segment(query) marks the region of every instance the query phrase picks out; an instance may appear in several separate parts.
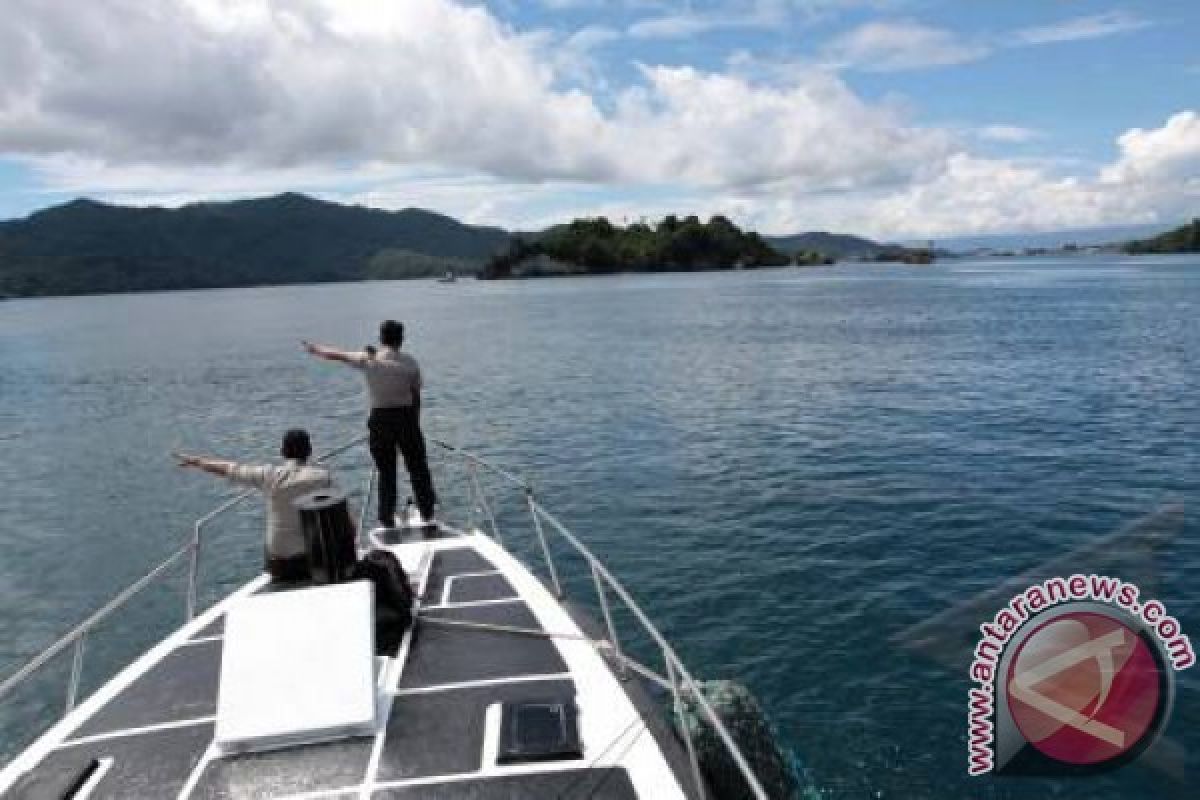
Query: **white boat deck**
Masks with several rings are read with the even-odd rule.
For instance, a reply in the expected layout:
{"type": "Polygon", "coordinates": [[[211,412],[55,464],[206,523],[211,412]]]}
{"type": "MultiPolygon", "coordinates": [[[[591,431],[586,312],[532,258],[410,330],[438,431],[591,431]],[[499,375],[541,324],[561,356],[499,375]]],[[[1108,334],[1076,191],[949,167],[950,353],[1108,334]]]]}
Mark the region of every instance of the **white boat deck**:
{"type": "Polygon", "coordinates": [[[273,589],[262,576],[165,639],[54,726],[0,774],[0,795],[4,800],[60,798],[117,799],[318,798],[592,798],[673,800],[698,796],[691,784],[686,753],[635,680],[621,681],[573,614],[527,569],[490,537],[444,529],[439,536],[387,545],[414,574],[421,617],[394,654],[377,658],[378,722],[370,735],[284,748],[264,753],[221,756],[213,742],[226,611],[247,596],[273,589]],[[573,702],[577,708],[582,757],[513,764],[498,764],[502,702],[573,702]]]}

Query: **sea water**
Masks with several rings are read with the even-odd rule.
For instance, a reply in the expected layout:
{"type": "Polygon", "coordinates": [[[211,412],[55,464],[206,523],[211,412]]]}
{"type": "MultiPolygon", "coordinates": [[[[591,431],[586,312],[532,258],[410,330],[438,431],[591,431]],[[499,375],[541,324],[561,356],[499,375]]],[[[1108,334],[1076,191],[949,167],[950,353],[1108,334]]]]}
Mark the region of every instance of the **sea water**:
{"type": "MultiPolygon", "coordinates": [[[[468,446],[531,480],[540,499],[601,555],[700,677],[737,679],[750,686],[826,797],[1186,797],[1186,785],[1139,764],[1087,781],[966,778],[966,669],[972,642],[962,641],[962,669],[942,665],[897,644],[896,637],[926,618],[1171,503],[1183,503],[1186,522],[1158,563],[1157,595],[1200,643],[1200,555],[1196,517],[1200,488],[1200,258],[1083,258],[944,262],[928,267],[845,265],[828,268],[504,282],[370,283],[8,301],[0,307],[0,669],[6,675],[188,539],[192,521],[231,493],[218,479],[174,467],[173,448],[257,462],[274,459],[282,430],[304,425],[322,450],[363,432],[363,391],[354,371],[305,356],[301,338],[355,348],[370,342],[381,318],[402,319],[426,380],[426,434],[468,446]]],[[[147,593],[89,639],[83,685],[89,690],[182,619],[182,579],[147,593]]],[[[222,518],[206,533],[201,575],[207,603],[256,573],[261,559],[261,509],[252,502],[222,518]]],[[[16,729],[59,712],[68,660],[0,709],[0,750],[10,752],[24,741],[16,729]]],[[[1200,699],[1185,671],[1168,734],[1185,747],[1193,770],[1200,752],[1200,699]]],[[[503,529],[515,550],[536,557],[518,494],[494,496],[503,529]]],[[[463,506],[462,479],[432,447],[444,507],[463,506]]],[[[367,473],[361,452],[340,463],[341,483],[358,492],[367,473]]],[[[565,567],[572,589],[589,586],[565,567]]]]}

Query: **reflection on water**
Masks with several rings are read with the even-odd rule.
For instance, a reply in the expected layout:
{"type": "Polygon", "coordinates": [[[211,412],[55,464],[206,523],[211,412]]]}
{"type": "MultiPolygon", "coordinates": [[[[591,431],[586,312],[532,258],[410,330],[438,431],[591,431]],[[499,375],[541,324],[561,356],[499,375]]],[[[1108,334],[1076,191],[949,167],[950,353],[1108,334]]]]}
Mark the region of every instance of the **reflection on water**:
{"type": "MultiPolygon", "coordinates": [[[[10,671],[184,540],[191,521],[227,494],[216,481],[174,470],[167,453],[177,447],[248,459],[271,459],[282,428],[307,425],[321,448],[360,430],[362,397],[356,374],[302,357],[300,338],[366,344],[383,316],[404,319],[428,380],[426,429],[525,470],[545,500],[605,558],[703,677],[738,676],[759,694],[787,740],[835,797],[1184,797],[1183,787],[1139,766],[1085,782],[966,781],[965,774],[966,641],[957,672],[893,644],[889,637],[982,590],[1104,534],[1172,500],[1190,509],[1200,490],[1200,325],[1200,264],[1194,259],[1071,259],[582,279],[519,283],[385,283],[14,301],[0,307],[0,540],[0,669],[10,671]]],[[[221,524],[206,551],[205,576],[217,591],[248,577],[258,562],[261,515],[252,505],[221,524]]],[[[1194,520],[1189,518],[1161,564],[1159,595],[1190,631],[1200,632],[1200,561],[1194,520]]],[[[160,631],[151,623],[182,603],[177,585],[142,599],[88,662],[92,681],[160,631]]],[[[1169,734],[1200,753],[1197,697],[1184,687],[1169,734]]],[[[47,678],[13,714],[58,707],[62,687],[47,678]]],[[[343,468],[344,484],[359,486],[361,462],[343,468]]]]}

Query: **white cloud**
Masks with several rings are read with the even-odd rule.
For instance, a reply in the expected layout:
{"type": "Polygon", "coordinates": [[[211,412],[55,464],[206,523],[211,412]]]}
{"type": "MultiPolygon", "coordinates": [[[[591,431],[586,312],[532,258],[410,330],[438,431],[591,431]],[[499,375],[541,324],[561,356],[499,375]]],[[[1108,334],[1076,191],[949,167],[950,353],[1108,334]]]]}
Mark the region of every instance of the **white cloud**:
{"type": "Polygon", "coordinates": [[[628,35],[640,39],[684,39],[718,31],[745,29],[763,29],[787,27],[790,23],[807,24],[826,19],[840,12],[863,7],[888,8],[904,0],[711,0],[707,2],[692,2],[688,0],[677,0],[673,3],[659,3],[658,12],[633,22],[627,29],[628,35]]]}
{"type": "MultiPolygon", "coordinates": [[[[184,167],[266,171],[382,163],[405,167],[433,165],[521,181],[649,182],[667,180],[715,186],[786,180],[807,188],[843,188],[904,180],[944,146],[941,134],[907,127],[894,111],[864,103],[834,77],[812,72],[776,87],[688,68],[645,67],[643,83],[615,92],[615,111],[603,112],[589,94],[560,87],[565,63],[545,55],[555,42],[513,31],[479,8],[467,8],[446,0],[295,0],[269,3],[233,0],[100,0],[70,8],[28,0],[11,0],[0,50],[16,54],[12,68],[0,74],[0,152],[27,157],[83,159],[113,168],[184,167]]],[[[576,47],[600,42],[610,34],[593,28],[576,47]]]]}
{"type": "Polygon", "coordinates": [[[970,232],[1072,228],[1102,225],[1116,218],[1126,222],[1144,221],[1135,218],[1148,212],[1131,198],[1105,192],[1094,184],[1074,177],[1055,178],[1038,169],[1002,159],[983,159],[960,153],[949,158],[942,173],[927,183],[914,185],[876,202],[873,209],[884,229],[918,235],[939,235],[953,231],[970,232]]]}
{"type": "MultiPolygon", "coordinates": [[[[299,189],[335,199],[436,207],[478,222],[529,226],[593,209],[635,214],[720,211],[775,233],[822,226],[895,236],[1171,219],[1194,211],[1200,177],[1200,123],[1194,110],[1178,114],[1158,129],[1129,131],[1118,140],[1119,153],[1105,169],[1065,176],[1057,167],[973,156],[962,132],[914,125],[895,107],[861,99],[836,74],[795,65],[768,78],[734,64],[731,73],[645,64],[634,84],[612,89],[604,103],[572,84],[570,63],[546,51],[563,49],[564,38],[515,31],[481,8],[440,0],[103,0],[67,6],[35,0],[7,0],[5,22],[0,28],[0,154],[31,164],[48,190],[150,202],[236,196],[299,189]]],[[[583,55],[615,34],[607,28],[581,30],[571,47],[583,55]]],[[[1033,135],[1025,129],[998,125],[968,133],[1011,142],[1033,135]]],[[[892,47],[891,63],[911,63],[914,57],[892,47]]]]}
{"type": "Polygon", "coordinates": [[[768,26],[771,20],[756,13],[745,15],[720,12],[712,13],[702,13],[688,10],[641,19],[628,26],[627,33],[632,37],[642,39],[672,39],[689,38],[705,33],[718,30],[742,28],[759,28],[768,26]]]}
{"type": "MultiPolygon", "coordinates": [[[[787,84],[756,85],[741,77],[700,72],[691,68],[644,67],[645,85],[623,91],[616,97],[616,110],[592,130],[593,140],[580,145],[579,161],[605,164],[604,175],[593,182],[632,185],[660,182],[711,188],[785,184],[800,191],[843,190],[904,183],[949,151],[950,139],[946,134],[906,126],[895,112],[861,102],[837,77],[817,72],[792,77],[787,84]]],[[[171,193],[190,185],[207,194],[267,191],[273,186],[308,190],[339,183],[361,185],[397,182],[414,167],[377,157],[347,165],[314,159],[293,165],[259,164],[249,167],[240,159],[202,164],[166,159],[159,163],[130,163],[68,153],[27,156],[47,187],[58,192],[82,193],[95,189],[126,194],[169,187],[171,193]]],[[[554,179],[537,170],[527,175],[475,169],[469,162],[442,166],[513,181],[539,182],[554,179]]]]}
{"type": "Polygon", "coordinates": [[[726,214],[743,223],[774,234],[815,229],[843,230],[890,240],[955,234],[1063,229],[1129,223],[1170,223],[1193,216],[1200,203],[1200,139],[1195,130],[1200,114],[1183,111],[1156,129],[1131,131],[1118,138],[1119,156],[1108,166],[1089,175],[1058,175],[1059,164],[977,157],[959,149],[930,159],[924,171],[894,185],[862,185],[841,191],[812,191],[801,183],[785,180],[768,184],[720,187],[689,186],[683,183],[636,183],[598,184],[518,182],[445,170],[414,170],[382,164],[364,165],[352,172],[310,169],[247,173],[233,168],[112,168],[89,161],[59,159],[43,163],[48,187],[72,193],[104,185],[107,199],[119,202],[176,205],[200,198],[225,198],[267,193],[283,187],[306,190],[332,200],[390,208],[429,206],[474,223],[534,229],[577,216],[606,215],[613,219],[657,218],[668,213],[726,214]]]}
{"type": "Polygon", "coordinates": [[[1134,129],[1117,138],[1120,155],[1114,163],[1089,175],[1056,175],[1049,167],[1007,159],[981,158],[961,151],[947,157],[935,172],[895,190],[871,190],[838,198],[791,197],[774,207],[776,217],[764,223],[789,229],[788,221],[817,218],[831,222],[858,219],[856,228],[884,237],[940,236],[948,234],[1062,229],[1133,223],[1170,223],[1194,216],[1200,205],[1200,116],[1194,110],[1173,115],[1162,127],[1150,130],[1134,129]]]}
{"type": "Polygon", "coordinates": [[[582,8],[610,8],[614,6],[636,9],[659,9],[670,6],[669,0],[539,0],[540,4],[546,8],[555,11],[568,10],[582,8]]]}
{"type": "Polygon", "coordinates": [[[1043,134],[1039,131],[1027,127],[999,124],[984,126],[977,129],[976,134],[982,139],[989,141],[1008,143],[1027,143],[1042,138],[1043,134]]]}
{"type": "Polygon", "coordinates": [[[1117,139],[1122,156],[1117,162],[1103,171],[1102,178],[1105,183],[1120,185],[1153,183],[1190,182],[1195,187],[1200,178],[1200,114],[1194,111],[1187,111],[1173,115],[1162,128],[1147,130],[1137,128],[1129,130],[1117,139]]]}
{"type": "Polygon", "coordinates": [[[985,44],[965,41],[956,33],[911,21],[867,23],[831,41],[824,49],[824,56],[829,65],[836,68],[854,68],[864,71],[887,72],[917,69],[966,63],[986,57],[991,51],[985,44]]]}
{"type": "Polygon", "coordinates": [[[770,86],[753,84],[740,77],[702,72],[688,67],[644,67],[648,87],[627,90],[618,100],[614,126],[631,161],[630,179],[640,175],[655,180],[678,180],[706,186],[751,186],[784,182],[808,191],[890,184],[906,181],[947,148],[948,142],[943,133],[907,127],[892,110],[864,103],[836,77],[818,72],[799,74],[786,83],[770,86]]]}
{"type": "Polygon", "coordinates": [[[1016,33],[1013,38],[1017,44],[1038,45],[1101,38],[1138,30],[1148,27],[1153,23],[1124,11],[1113,11],[1107,13],[1073,18],[1049,25],[1026,28],[1016,33]]]}
{"type": "Polygon", "coordinates": [[[621,38],[621,32],[606,26],[593,25],[582,28],[572,33],[565,41],[566,46],[582,50],[590,50],[621,38]]]}
{"type": "Polygon", "coordinates": [[[607,92],[610,88],[604,67],[596,52],[608,44],[623,37],[621,32],[607,26],[589,25],[565,35],[544,34],[545,45],[540,50],[544,58],[551,66],[556,76],[558,85],[570,85],[593,92],[607,92]]]}
{"type": "Polygon", "coordinates": [[[226,0],[100,0],[77,6],[10,0],[0,50],[17,52],[17,67],[0,75],[0,151],[21,154],[81,154],[115,163],[240,163],[250,168],[379,159],[405,164],[445,162],[496,173],[601,177],[612,168],[587,147],[591,131],[605,122],[588,96],[554,89],[554,74],[537,51],[537,42],[515,34],[483,11],[436,0],[406,2],[310,0],[266,4],[226,0]]]}
{"type": "Polygon", "coordinates": [[[909,20],[868,22],[830,41],[822,50],[826,65],[832,68],[879,72],[890,72],[956,65],[981,60],[1002,49],[1028,47],[1106,37],[1138,30],[1150,26],[1151,22],[1125,12],[1115,11],[1103,14],[1075,18],[1044,26],[1027,28],[1007,35],[987,34],[969,37],[956,32],[909,20]]]}

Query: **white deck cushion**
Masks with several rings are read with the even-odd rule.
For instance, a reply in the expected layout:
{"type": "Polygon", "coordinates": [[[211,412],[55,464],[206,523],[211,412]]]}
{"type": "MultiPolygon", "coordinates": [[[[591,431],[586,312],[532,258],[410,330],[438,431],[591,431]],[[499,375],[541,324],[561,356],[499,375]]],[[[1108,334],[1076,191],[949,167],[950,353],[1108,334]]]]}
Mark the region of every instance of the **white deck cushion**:
{"type": "Polygon", "coordinates": [[[368,582],[358,581],[331,586],[249,596],[228,611],[220,676],[215,741],[221,753],[255,751],[371,733],[375,724],[373,585],[368,582]]]}

